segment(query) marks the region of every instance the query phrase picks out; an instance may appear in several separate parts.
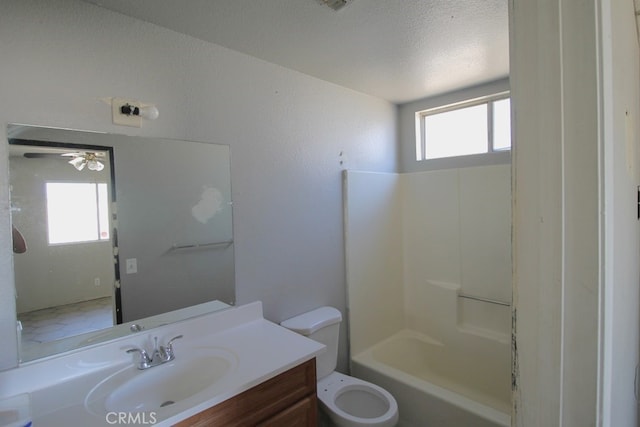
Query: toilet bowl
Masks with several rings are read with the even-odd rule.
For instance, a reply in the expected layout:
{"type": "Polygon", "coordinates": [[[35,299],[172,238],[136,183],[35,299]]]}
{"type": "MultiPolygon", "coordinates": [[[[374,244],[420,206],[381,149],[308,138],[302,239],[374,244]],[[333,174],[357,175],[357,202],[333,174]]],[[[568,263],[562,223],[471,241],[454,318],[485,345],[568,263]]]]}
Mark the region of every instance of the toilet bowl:
{"type": "Polygon", "coordinates": [[[281,322],[282,326],[323,344],[327,347],[326,351],[318,356],[316,360],[317,394],[321,409],[337,427],[395,427],[399,417],[397,403],[389,392],[374,384],[335,371],[337,363],[339,325],[342,319],[341,314],[338,310],[332,307],[322,307],[281,322]]]}
{"type": "Polygon", "coordinates": [[[334,424],[340,427],[394,427],[398,420],[398,409],[396,401],[390,393],[376,385],[335,371],[317,382],[317,394],[321,407],[334,424]]]}

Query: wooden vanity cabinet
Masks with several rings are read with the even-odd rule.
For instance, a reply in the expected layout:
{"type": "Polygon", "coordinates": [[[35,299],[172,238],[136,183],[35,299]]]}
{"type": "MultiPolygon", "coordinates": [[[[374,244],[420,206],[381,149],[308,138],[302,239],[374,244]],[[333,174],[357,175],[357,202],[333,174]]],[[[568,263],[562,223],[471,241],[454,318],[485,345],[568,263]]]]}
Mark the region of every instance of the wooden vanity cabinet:
{"type": "Polygon", "coordinates": [[[226,427],[316,427],[317,420],[316,374],[315,359],[311,359],[234,397],[201,412],[174,425],[178,427],[211,427],[215,426],[226,427]]]}

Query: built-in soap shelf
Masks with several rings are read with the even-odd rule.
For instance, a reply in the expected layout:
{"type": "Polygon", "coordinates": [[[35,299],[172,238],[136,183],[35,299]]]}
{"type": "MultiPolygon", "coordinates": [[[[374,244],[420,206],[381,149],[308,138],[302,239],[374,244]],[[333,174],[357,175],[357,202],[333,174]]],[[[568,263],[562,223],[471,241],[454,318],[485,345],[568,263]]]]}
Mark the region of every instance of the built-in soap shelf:
{"type": "Polygon", "coordinates": [[[411,318],[411,327],[428,335],[441,339],[454,339],[456,333],[471,335],[504,343],[510,341],[511,327],[511,309],[509,303],[501,299],[478,296],[470,292],[465,292],[459,284],[451,282],[428,280],[422,283],[420,287],[416,287],[407,304],[412,304],[416,301],[427,301],[425,306],[426,310],[411,310],[415,313],[420,313],[411,318]]]}
{"type": "Polygon", "coordinates": [[[503,343],[508,343],[510,339],[511,315],[510,303],[504,301],[487,298],[473,296],[458,292],[456,308],[457,314],[457,328],[462,333],[470,334],[497,341],[503,343]]]}

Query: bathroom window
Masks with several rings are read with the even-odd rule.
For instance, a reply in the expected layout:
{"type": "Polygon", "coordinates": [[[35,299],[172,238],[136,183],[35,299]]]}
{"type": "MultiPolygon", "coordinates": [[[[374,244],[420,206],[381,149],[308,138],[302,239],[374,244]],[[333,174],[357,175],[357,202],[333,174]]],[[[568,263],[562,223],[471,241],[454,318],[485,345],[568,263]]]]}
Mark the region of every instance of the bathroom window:
{"type": "Polygon", "coordinates": [[[48,231],[48,240],[50,245],[73,243],[109,240],[108,201],[107,183],[61,183],[47,182],[46,187],[48,231]]]}
{"type": "Polygon", "coordinates": [[[511,150],[510,105],[510,98],[503,94],[495,96],[423,111],[416,112],[416,157],[418,161],[471,155],[511,150]]]}

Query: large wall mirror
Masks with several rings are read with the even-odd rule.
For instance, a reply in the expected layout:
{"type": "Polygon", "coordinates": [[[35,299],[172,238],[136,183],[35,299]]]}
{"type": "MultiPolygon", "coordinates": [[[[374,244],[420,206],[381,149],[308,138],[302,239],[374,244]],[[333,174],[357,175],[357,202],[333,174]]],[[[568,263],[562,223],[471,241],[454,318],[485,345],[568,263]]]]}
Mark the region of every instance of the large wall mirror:
{"type": "Polygon", "coordinates": [[[8,130],[11,208],[17,317],[21,330],[19,359],[24,362],[233,305],[235,301],[234,266],[229,145],[138,137],[10,124],[8,130]]]}

